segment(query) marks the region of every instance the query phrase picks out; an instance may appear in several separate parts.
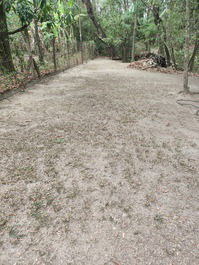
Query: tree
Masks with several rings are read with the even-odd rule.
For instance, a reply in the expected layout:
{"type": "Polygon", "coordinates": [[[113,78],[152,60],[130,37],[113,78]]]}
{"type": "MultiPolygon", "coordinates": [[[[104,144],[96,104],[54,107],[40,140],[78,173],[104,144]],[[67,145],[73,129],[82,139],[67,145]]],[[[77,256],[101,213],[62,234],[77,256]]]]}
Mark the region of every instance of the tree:
{"type": "MultiPolygon", "coordinates": [[[[185,15],[184,0],[102,0],[11,0],[0,0],[0,70],[5,73],[20,69],[24,69],[28,70],[27,53],[31,59],[32,70],[38,58],[41,64],[41,68],[47,67],[43,63],[47,56],[53,60],[55,69],[59,67],[59,63],[63,61],[59,54],[62,47],[66,47],[64,57],[68,61],[69,47],[72,42],[77,41],[76,47],[83,60],[83,52],[82,43],[86,41],[94,40],[99,54],[112,56],[112,58],[121,58],[125,63],[135,59],[135,54],[152,51],[158,52],[165,57],[168,66],[172,64],[177,69],[183,69],[185,65],[184,54],[186,58],[184,41],[185,23],[184,19],[185,15]],[[21,34],[25,38],[25,42],[20,42],[21,34]],[[18,61],[24,61],[24,67],[21,67],[18,61]],[[15,25],[19,26],[15,30],[15,25]],[[14,58],[14,65],[12,58],[14,58]]],[[[194,71],[198,68],[199,33],[198,29],[199,17],[198,12],[199,4],[199,0],[189,0],[190,11],[189,32],[190,32],[189,45],[190,53],[188,67],[190,71],[194,71]]]]}
{"type": "Polygon", "coordinates": [[[188,80],[189,64],[189,54],[190,36],[190,0],[186,0],[186,14],[185,18],[186,22],[185,37],[185,47],[184,66],[184,74],[183,83],[184,93],[189,93],[190,91],[188,84],[188,80]]]}
{"type": "Polygon", "coordinates": [[[43,51],[40,38],[39,34],[38,21],[38,16],[35,14],[37,14],[38,4],[37,6],[38,1],[37,0],[33,0],[34,9],[35,15],[34,22],[35,36],[35,40],[37,47],[39,56],[39,60],[42,65],[44,62],[44,58],[43,51]]]}
{"type": "MultiPolygon", "coordinates": [[[[4,73],[8,73],[16,71],[15,70],[15,69],[12,57],[11,52],[10,44],[9,35],[13,35],[17,33],[25,30],[29,25],[29,23],[25,23],[20,27],[17,29],[10,32],[8,32],[8,28],[6,15],[5,6],[5,2],[4,0],[0,0],[0,71],[4,73]]],[[[8,1],[9,6],[8,4],[9,10],[11,7],[13,3],[14,5],[14,2],[12,1],[10,2],[8,1]]]]}
{"type": "Polygon", "coordinates": [[[92,4],[90,0],[83,0],[81,1],[85,4],[89,18],[90,18],[97,31],[97,35],[96,35],[98,39],[110,49],[111,57],[114,58],[116,53],[114,45],[109,43],[104,40],[107,39],[107,35],[101,25],[98,21],[94,13],[94,10],[92,4]]]}
{"type": "Polygon", "coordinates": [[[135,59],[135,45],[136,39],[137,23],[137,15],[136,11],[137,11],[136,9],[137,5],[136,0],[134,0],[133,3],[135,4],[134,11],[134,23],[133,28],[132,43],[132,48],[131,61],[133,62],[135,59]]]}
{"type": "Polygon", "coordinates": [[[6,15],[5,11],[4,4],[3,0],[0,0],[0,71],[4,73],[10,72],[14,72],[15,70],[15,69],[12,58],[10,45],[8,28],[7,23],[6,15]]]}
{"type": "Polygon", "coordinates": [[[90,0],[82,0],[82,1],[85,5],[87,9],[87,12],[89,17],[93,23],[97,31],[98,36],[100,39],[105,38],[106,38],[106,35],[100,24],[97,20],[95,16],[92,4],[90,0]]]}

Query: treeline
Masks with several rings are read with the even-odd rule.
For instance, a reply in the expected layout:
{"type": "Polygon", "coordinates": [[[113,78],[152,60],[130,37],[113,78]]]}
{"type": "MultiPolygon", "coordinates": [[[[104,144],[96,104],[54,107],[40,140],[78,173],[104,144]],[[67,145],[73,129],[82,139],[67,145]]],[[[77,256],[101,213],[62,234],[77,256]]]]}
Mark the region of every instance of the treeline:
{"type": "Polygon", "coordinates": [[[0,72],[5,73],[17,71],[26,71],[30,69],[38,75],[42,69],[52,68],[55,70],[65,67],[71,63],[81,62],[85,59],[94,56],[94,54],[110,56],[115,59],[120,59],[124,62],[134,61],[137,56],[142,53],[152,52],[165,57],[167,66],[171,66],[178,70],[195,71],[199,71],[199,0],[87,0],[0,0],[0,72]]]}
{"type": "MultiPolygon", "coordinates": [[[[111,0],[103,1],[97,0],[93,1],[87,0],[82,0],[85,4],[88,10],[88,14],[96,27],[97,37],[101,44],[99,48],[103,49],[106,44],[112,51],[112,57],[121,57],[123,61],[129,61],[134,59],[136,53],[152,51],[164,56],[167,62],[167,66],[173,65],[177,69],[183,69],[185,50],[185,39],[189,36],[189,70],[193,72],[196,59],[198,64],[199,36],[199,0],[163,0],[111,0]],[[188,4],[188,16],[188,21],[186,21],[186,4],[188,4]],[[186,26],[188,23],[188,32],[186,32],[186,26]]],[[[199,65],[195,65],[196,70],[199,65]]],[[[104,52],[108,52],[106,48],[104,52]]]]}
{"type": "Polygon", "coordinates": [[[95,33],[98,45],[98,49],[101,54],[108,54],[115,58],[121,58],[124,62],[133,61],[141,53],[148,53],[152,52],[160,55],[165,58],[167,67],[171,66],[177,70],[184,70],[184,92],[189,92],[188,79],[188,71],[199,71],[199,0],[110,0],[102,1],[98,0],[82,0],[86,6],[88,15],[96,30],[95,33]]]}
{"type": "Polygon", "coordinates": [[[4,74],[20,72],[30,72],[40,77],[42,70],[51,70],[55,71],[69,67],[86,61],[94,56],[95,48],[94,40],[88,38],[83,41],[82,36],[81,23],[81,18],[85,16],[81,11],[83,4],[77,1],[69,0],[70,1],[54,0],[0,0],[0,72],[4,74]]]}

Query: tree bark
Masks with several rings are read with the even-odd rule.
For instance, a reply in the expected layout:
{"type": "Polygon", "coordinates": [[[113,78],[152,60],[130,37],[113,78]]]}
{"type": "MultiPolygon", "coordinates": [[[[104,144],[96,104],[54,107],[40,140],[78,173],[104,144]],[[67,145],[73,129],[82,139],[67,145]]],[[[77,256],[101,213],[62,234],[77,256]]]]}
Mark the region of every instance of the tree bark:
{"type": "Polygon", "coordinates": [[[159,7],[158,7],[154,5],[152,8],[154,18],[154,22],[158,29],[158,35],[160,51],[160,55],[162,53],[161,50],[163,47],[166,56],[167,66],[170,66],[171,64],[171,58],[169,50],[167,44],[167,34],[166,29],[164,25],[163,21],[159,14],[159,7]],[[162,25],[163,33],[163,39],[161,36],[161,27],[162,25]]]}
{"type": "Polygon", "coordinates": [[[193,52],[191,57],[189,61],[189,71],[193,71],[194,64],[195,62],[195,58],[199,50],[199,33],[197,33],[196,36],[196,38],[193,52]]]}
{"type": "Polygon", "coordinates": [[[8,73],[16,71],[15,70],[11,53],[8,30],[6,16],[4,8],[3,0],[0,3],[0,71],[4,73],[8,73]]]}
{"type": "Polygon", "coordinates": [[[106,38],[106,35],[100,24],[97,20],[95,16],[91,1],[89,0],[82,0],[82,1],[85,5],[87,9],[87,12],[89,17],[93,23],[97,31],[98,35],[99,35],[103,38],[106,38]]]}
{"type": "Polygon", "coordinates": [[[135,43],[136,37],[137,23],[137,14],[135,14],[134,23],[133,29],[133,33],[132,48],[131,61],[133,62],[135,59],[135,43]]]}
{"type": "Polygon", "coordinates": [[[97,31],[97,37],[100,41],[106,45],[107,45],[111,52],[111,55],[112,59],[114,58],[116,53],[115,48],[113,45],[109,45],[102,39],[107,37],[105,32],[98,21],[97,20],[95,16],[92,4],[90,0],[82,0],[82,1],[86,7],[87,11],[89,17],[93,23],[97,31]]]}
{"type": "Polygon", "coordinates": [[[56,54],[56,49],[55,44],[56,40],[54,36],[52,40],[53,52],[53,58],[54,70],[56,73],[57,69],[56,54]]]}
{"type": "Polygon", "coordinates": [[[190,36],[190,4],[189,0],[186,0],[186,13],[185,18],[186,22],[185,37],[185,48],[184,65],[184,70],[183,83],[184,93],[188,93],[190,92],[188,84],[188,80],[189,64],[189,54],[190,36]]]}
{"type": "MultiPolygon", "coordinates": [[[[35,40],[37,47],[39,56],[39,60],[42,65],[44,62],[44,57],[42,47],[40,38],[39,33],[38,24],[38,20],[36,19],[34,19],[34,23],[35,35],[35,40]]],[[[34,7],[35,11],[37,6],[36,0],[33,0],[34,7]]]]}
{"type": "Polygon", "coordinates": [[[79,11],[79,22],[78,20],[79,24],[79,31],[80,45],[81,60],[82,65],[84,61],[83,47],[83,44],[82,31],[81,14],[80,9],[79,11]]]}
{"type": "Polygon", "coordinates": [[[40,72],[38,67],[33,57],[33,55],[31,47],[29,32],[28,33],[27,27],[24,31],[24,35],[27,46],[28,53],[29,57],[29,61],[30,69],[32,69],[33,74],[35,74],[35,70],[39,79],[40,77],[40,72]]]}
{"type": "Polygon", "coordinates": [[[34,33],[35,37],[36,47],[37,47],[39,58],[40,63],[43,64],[44,62],[44,57],[42,48],[41,43],[40,37],[39,34],[38,26],[38,22],[35,18],[34,21],[34,25],[35,35],[34,33]]]}
{"type": "Polygon", "coordinates": [[[174,68],[177,70],[177,66],[176,61],[174,48],[172,46],[171,48],[171,56],[174,68]]]}

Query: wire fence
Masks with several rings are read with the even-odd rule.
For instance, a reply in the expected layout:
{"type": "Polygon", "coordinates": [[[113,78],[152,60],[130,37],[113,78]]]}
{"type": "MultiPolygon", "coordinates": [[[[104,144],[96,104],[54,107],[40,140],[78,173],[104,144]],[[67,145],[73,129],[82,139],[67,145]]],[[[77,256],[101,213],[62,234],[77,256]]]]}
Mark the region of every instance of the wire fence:
{"type": "Polygon", "coordinates": [[[27,45],[23,45],[23,42],[20,47],[18,41],[18,46],[12,44],[11,48],[13,60],[16,72],[9,74],[5,75],[0,73],[0,93],[4,93],[6,90],[10,90],[14,87],[18,87],[25,84],[31,80],[39,78],[47,74],[53,73],[66,70],[78,65],[85,63],[95,58],[95,44],[93,41],[80,43],[76,41],[57,41],[53,43],[49,41],[48,45],[42,45],[42,50],[43,60],[42,64],[39,58],[39,53],[36,45],[31,45],[29,50],[27,49],[27,45]]]}
{"type": "MultiPolygon", "coordinates": [[[[95,56],[95,45],[93,41],[87,42],[83,42],[82,44],[76,41],[66,41],[64,42],[56,42],[54,48],[52,44],[44,48],[42,52],[43,53],[44,61],[42,64],[39,62],[39,55],[36,48],[31,52],[32,56],[36,63],[39,69],[44,70],[56,71],[63,70],[67,69],[86,62],[94,58],[95,56]]],[[[26,53],[27,54],[23,54],[23,58],[19,55],[15,57],[14,63],[18,71],[22,72],[31,70],[29,64],[30,54],[26,53]]]]}

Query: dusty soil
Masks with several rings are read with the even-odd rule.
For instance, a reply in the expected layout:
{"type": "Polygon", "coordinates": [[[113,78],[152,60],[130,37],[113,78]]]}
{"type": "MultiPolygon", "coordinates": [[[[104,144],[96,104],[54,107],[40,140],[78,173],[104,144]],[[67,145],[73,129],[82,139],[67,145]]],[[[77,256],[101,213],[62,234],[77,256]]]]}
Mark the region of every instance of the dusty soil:
{"type": "MultiPolygon", "coordinates": [[[[198,191],[199,169],[199,117],[194,114],[196,110],[188,106],[181,107],[175,103],[182,85],[182,76],[145,72],[129,69],[126,64],[103,59],[98,59],[60,74],[32,87],[26,91],[0,103],[0,265],[7,265],[150,265],[199,265],[199,239],[198,226],[199,216],[198,191]]],[[[199,84],[199,78],[193,77],[190,81],[192,89],[197,91],[199,84]]],[[[199,94],[191,97],[199,100],[199,94]]]]}

